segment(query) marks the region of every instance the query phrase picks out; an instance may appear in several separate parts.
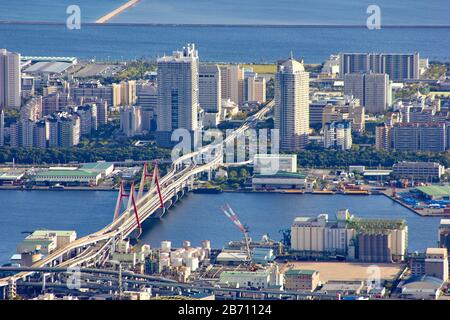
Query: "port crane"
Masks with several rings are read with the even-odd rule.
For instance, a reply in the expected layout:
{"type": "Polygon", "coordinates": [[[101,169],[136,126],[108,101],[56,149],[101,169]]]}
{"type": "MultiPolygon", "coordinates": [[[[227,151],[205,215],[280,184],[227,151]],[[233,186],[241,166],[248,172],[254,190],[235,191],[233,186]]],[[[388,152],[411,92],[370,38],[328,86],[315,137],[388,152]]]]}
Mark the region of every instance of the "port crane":
{"type": "Polygon", "coordinates": [[[251,266],[252,264],[252,257],[250,247],[250,243],[249,230],[247,226],[244,226],[238,218],[236,214],[231,207],[227,204],[226,204],[221,208],[223,213],[232,221],[234,225],[238,227],[239,230],[243,233],[244,237],[246,254],[247,254],[247,261],[251,266]]]}

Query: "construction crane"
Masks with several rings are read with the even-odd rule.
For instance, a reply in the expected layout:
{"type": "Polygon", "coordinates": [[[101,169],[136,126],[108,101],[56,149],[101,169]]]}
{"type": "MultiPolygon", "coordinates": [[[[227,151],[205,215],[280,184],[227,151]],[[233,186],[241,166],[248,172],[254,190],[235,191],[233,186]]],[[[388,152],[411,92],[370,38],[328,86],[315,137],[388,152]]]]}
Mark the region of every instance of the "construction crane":
{"type": "Polygon", "coordinates": [[[247,264],[248,262],[251,266],[252,264],[252,259],[250,247],[250,240],[248,232],[248,227],[243,225],[238,218],[236,214],[231,207],[227,204],[226,204],[221,208],[223,212],[239,229],[243,234],[244,236],[245,246],[247,257],[247,264]]]}

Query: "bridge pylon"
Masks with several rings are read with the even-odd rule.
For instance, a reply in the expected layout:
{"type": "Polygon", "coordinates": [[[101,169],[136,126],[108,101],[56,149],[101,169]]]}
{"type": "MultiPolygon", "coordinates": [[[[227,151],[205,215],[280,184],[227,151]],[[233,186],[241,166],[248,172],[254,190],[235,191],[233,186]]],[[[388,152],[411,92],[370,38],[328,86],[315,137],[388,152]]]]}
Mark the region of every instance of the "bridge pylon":
{"type": "Polygon", "coordinates": [[[147,179],[151,179],[151,184],[149,190],[150,193],[156,185],[159,198],[160,202],[160,207],[162,208],[164,207],[164,203],[160,188],[159,179],[159,170],[157,161],[155,159],[154,165],[154,169],[153,173],[148,173],[147,167],[147,163],[145,161],[144,165],[140,183],[137,199],[141,199],[143,196],[145,184],[147,180],[147,179]]]}
{"type": "Polygon", "coordinates": [[[127,198],[129,195],[125,193],[123,185],[123,181],[121,179],[120,183],[120,187],[115,209],[113,221],[115,221],[119,216],[121,212],[122,203],[122,199],[125,198],[127,198]]]}
{"type": "Polygon", "coordinates": [[[7,290],[7,294],[8,300],[12,300],[16,299],[17,295],[17,286],[15,281],[13,280],[9,280],[7,290]]]}

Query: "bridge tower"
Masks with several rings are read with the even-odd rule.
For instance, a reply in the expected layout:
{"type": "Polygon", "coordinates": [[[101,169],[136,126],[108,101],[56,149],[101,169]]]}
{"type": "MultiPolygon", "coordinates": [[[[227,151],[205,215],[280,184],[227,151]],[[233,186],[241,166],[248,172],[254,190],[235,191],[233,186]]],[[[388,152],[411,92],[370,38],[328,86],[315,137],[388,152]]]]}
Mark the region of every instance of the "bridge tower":
{"type": "Polygon", "coordinates": [[[16,298],[17,296],[17,289],[16,282],[13,280],[9,280],[8,285],[7,292],[8,300],[12,300],[16,298]]]}
{"type": "Polygon", "coordinates": [[[123,185],[123,181],[120,181],[120,188],[116,204],[113,221],[115,221],[119,216],[121,212],[122,200],[123,198],[127,198],[129,195],[125,193],[123,185]]]}
{"type": "Polygon", "coordinates": [[[149,191],[153,190],[153,189],[156,184],[157,192],[159,197],[160,203],[160,207],[164,209],[164,203],[160,188],[159,177],[159,170],[157,161],[155,159],[154,165],[154,169],[153,173],[148,173],[147,167],[147,163],[145,162],[144,164],[143,171],[140,183],[138,194],[138,199],[141,199],[143,197],[143,193],[145,185],[147,179],[151,179],[151,185],[149,189],[149,191]]]}

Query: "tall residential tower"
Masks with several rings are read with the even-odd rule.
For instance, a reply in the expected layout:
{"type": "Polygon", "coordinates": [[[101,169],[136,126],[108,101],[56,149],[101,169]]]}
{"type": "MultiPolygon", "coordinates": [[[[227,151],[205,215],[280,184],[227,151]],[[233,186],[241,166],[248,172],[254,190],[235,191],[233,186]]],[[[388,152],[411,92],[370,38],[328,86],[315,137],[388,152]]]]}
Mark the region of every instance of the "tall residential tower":
{"type": "Polygon", "coordinates": [[[5,49],[0,49],[0,107],[7,108],[20,108],[21,104],[21,83],[20,60],[20,54],[11,52],[9,52],[5,49]]]}
{"type": "Polygon", "coordinates": [[[157,60],[158,76],[157,80],[158,88],[157,113],[157,120],[158,142],[161,145],[171,145],[170,139],[172,131],[176,129],[181,128],[191,131],[198,129],[199,95],[199,61],[198,54],[194,44],[189,44],[180,51],[176,51],[170,56],[165,56],[157,60]]]}
{"type": "Polygon", "coordinates": [[[290,58],[290,59],[280,62],[278,66],[278,71],[276,75],[275,88],[275,129],[279,129],[280,145],[280,151],[290,151],[294,152],[303,149],[306,145],[308,140],[309,120],[309,73],[305,71],[304,67],[302,63],[290,58]]]}

